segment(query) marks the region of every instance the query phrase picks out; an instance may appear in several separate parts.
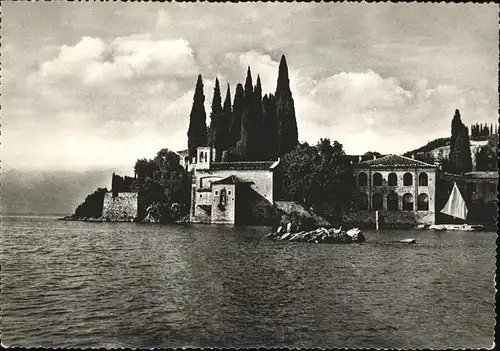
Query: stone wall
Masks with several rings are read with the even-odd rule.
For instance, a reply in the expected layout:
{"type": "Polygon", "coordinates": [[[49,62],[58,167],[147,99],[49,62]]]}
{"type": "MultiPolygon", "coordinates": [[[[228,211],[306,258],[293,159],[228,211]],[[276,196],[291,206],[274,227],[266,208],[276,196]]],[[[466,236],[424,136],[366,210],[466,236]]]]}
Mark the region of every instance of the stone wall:
{"type": "Polygon", "coordinates": [[[103,211],[102,218],[112,221],[130,221],[137,217],[138,201],[138,192],[125,192],[119,193],[114,197],[112,192],[107,192],[104,197],[103,207],[103,211]]]}
{"type": "Polygon", "coordinates": [[[266,170],[196,170],[196,184],[197,188],[203,187],[204,188],[210,188],[211,182],[225,178],[234,175],[244,181],[249,181],[252,189],[273,204],[273,172],[266,170]]]}
{"type": "Polygon", "coordinates": [[[237,170],[233,169],[221,170],[197,169],[195,179],[193,179],[193,185],[190,218],[191,222],[216,223],[229,223],[230,218],[233,217],[233,223],[252,224],[264,224],[269,222],[276,217],[277,210],[273,207],[273,173],[267,169],[263,170],[237,170]],[[237,198],[233,193],[234,201],[234,217],[230,216],[226,209],[223,213],[214,207],[218,204],[215,194],[216,189],[211,187],[212,182],[224,179],[232,175],[236,176],[244,182],[248,181],[250,183],[243,183],[234,188],[234,192],[238,193],[237,198]]]}
{"type": "Polygon", "coordinates": [[[233,224],[235,223],[236,207],[236,185],[232,184],[213,184],[213,190],[211,223],[224,223],[233,224]],[[223,190],[227,191],[226,192],[226,203],[224,207],[220,206],[220,197],[223,190]]]}
{"type": "MultiPolygon", "coordinates": [[[[435,213],[430,211],[379,211],[379,228],[412,228],[420,224],[435,224],[435,213]]],[[[351,226],[357,226],[371,228],[376,228],[375,219],[375,211],[359,211],[345,214],[343,218],[343,224],[351,226]]]]}
{"type": "Polygon", "coordinates": [[[429,198],[429,211],[434,212],[435,208],[436,174],[435,169],[417,168],[408,168],[406,169],[355,169],[356,183],[358,185],[358,178],[361,172],[367,174],[368,178],[368,183],[365,187],[357,185],[356,189],[355,198],[359,197],[359,193],[365,193],[368,197],[369,210],[372,208],[372,197],[374,193],[380,193],[383,198],[383,208],[387,211],[387,195],[391,192],[395,192],[398,196],[398,210],[403,210],[403,194],[411,194],[413,198],[413,202],[414,210],[417,210],[417,202],[419,194],[427,194],[429,198]],[[403,185],[403,178],[405,173],[411,173],[413,181],[412,186],[407,186],[403,185]],[[373,175],[379,172],[382,176],[382,186],[373,186],[373,175]],[[426,173],[428,177],[428,186],[419,186],[419,174],[426,173]],[[397,177],[397,186],[388,186],[388,177],[390,173],[395,173],[397,177]]]}

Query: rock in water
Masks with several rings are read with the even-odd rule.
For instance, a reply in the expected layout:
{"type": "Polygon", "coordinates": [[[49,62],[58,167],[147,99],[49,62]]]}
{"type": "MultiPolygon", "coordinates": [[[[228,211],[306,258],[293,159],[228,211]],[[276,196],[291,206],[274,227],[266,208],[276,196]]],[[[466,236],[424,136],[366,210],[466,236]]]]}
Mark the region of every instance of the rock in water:
{"type": "Polygon", "coordinates": [[[366,240],[363,234],[359,228],[354,228],[349,230],[345,233],[352,239],[353,242],[365,242],[366,240]]]}

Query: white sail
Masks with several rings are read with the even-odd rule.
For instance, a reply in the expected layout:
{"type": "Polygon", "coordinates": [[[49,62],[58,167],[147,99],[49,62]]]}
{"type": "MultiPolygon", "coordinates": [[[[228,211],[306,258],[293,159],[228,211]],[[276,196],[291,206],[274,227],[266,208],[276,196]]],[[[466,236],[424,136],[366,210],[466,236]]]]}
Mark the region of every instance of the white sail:
{"type": "Polygon", "coordinates": [[[443,209],[439,212],[446,214],[455,218],[459,218],[465,220],[467,216],[468,210],[465,201],[462,196],[458,188],[456,183],[454,183],[454,186],[449,198],[443,209]]]}

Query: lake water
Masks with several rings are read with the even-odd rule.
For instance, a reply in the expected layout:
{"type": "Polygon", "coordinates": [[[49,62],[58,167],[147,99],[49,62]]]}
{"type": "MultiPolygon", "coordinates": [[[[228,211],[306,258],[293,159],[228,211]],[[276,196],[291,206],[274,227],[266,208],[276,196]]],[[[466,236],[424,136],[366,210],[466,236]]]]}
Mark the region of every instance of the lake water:
{"type": "Polygon", "coordinates": [[[236,228],[204,225],[156,226],[120,223],[65,222],[43,217],[2,217],[2,233],[2,343],[9,346],[80,347],[105,347],[246,346],[420,348],[492,347],[494,331],[494,282],[496,233],[470,232],[395,231],[365,232],[367,243],[339,245],[276,242],[263,237],[270,229],[261,227],[236,228]],[[395,244],[390,242],[409,237],[418,239],[415,245],[395,244]]]}

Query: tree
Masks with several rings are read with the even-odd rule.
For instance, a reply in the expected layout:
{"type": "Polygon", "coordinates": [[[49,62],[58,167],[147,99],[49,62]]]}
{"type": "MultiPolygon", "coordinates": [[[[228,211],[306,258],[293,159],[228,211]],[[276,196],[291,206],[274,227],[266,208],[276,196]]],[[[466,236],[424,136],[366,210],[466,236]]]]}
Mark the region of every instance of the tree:
{"type": "Polygon", "coordinates": [[[273,94],[269,94],[269,97],[266,93],[262,101],[263,107],[263,124],[264,126],[262,130],[263,135],[262,141],[265,146],[264,159],[271,160],[275,160],[278,156],[277,135],[278,131],[277,120],[276,112],[277,112],[276,102],[275,98],[273,94]]]}
{"type": "MultiPolygon", "coordinates": [[[[241,138],[240,142],[241,148],[241,157],[245,160],[253,160],[255,155],[255,132],[254,109],[254,95],[251,72],[250,67],[248,67],[246,80],[245,85],[243,112],[241,130],[241,138]]],[[[238,146],[237,144],[237,148],[240,149],[238,146]]]]}
{"type": "Polygon", "coordinates": [[[498,137],[495,133],[489,136],[488,141],[486,145],[480,148],[480,149],[476,154],[476,171],[494,171],[498,170],[498,137]]]}
{"type": "MultiPolygon", "coordinates": [[[[229,83],[228,83],[226,95],[223,107],[222,114],[221,125],[219,129],[219,133],[216,139],[218,140],[218,147],[221,151],[219,152],[222,157],[222,152],[229,149],[230,145],[230,130],[232,119],[231,94],[229,83]]],[[[220,159],[216,158],[217,161],[220,161],[220,159]]]]}
{"type": "Polygon", "coordinates": [[[277,84],[276,95],[278,130],[278,149],[279,155],[283,155],[289,152],[298,145],[298,133],[295,113],[294,102],[290,88],[287,63],[284,55],[282,55],[279,66],[279,70],[277,84]]]}
{"type": "Polygon", "coordinates": [[[244,98],[244,92],[243,87],[241,83],[239,83],[236,88],[235,96],[234,100],[232,121],[231,122],[229,139],[230,141],[229,146],[236,146],[236,144],[241,138],[241,130],[243,110],[244,98]]]}
{"type": "Polygon", "coordinates": [[[224,137],[222,129],[222,110],[220,88],[218,78],[216,78],[215,82],[214,93],[212,103],[212,111],[210,116],[211,120],[210,129],[210,136],[209,146],[216,148],[216,161],[220,161],[222,153],[221,147],[223,143],[221,139],[224,137]]]}
{"type": "Polygon", "coordinates": [[[206,116],[204,104],[205,98],[203,91],[203,85],[202,76],[198,75],[195,91],[193,99],[193,103],[190,115],[190,122],[188,132],[188,141],[189,157],[191,158],[196,156],[196,151],[198,147],[207,145],[207,135],[206,116]]]}
{"type": "Polygon", "coordinates": [[[139,214],[145,215],[148,208],[150,212],[149,215],[153,215],[159,222],[169,222],[177,219],[178,215],[186,214],[189,203],[190,189],[189,175],[179,163],[179,156],[175,153],[165,148],[159,151],[153,160],[140,159],[136,163],[136,168],[140,169],[144,169],[145,176],[137,178],[135,186],[139,192],[140,203],[139,214]],[[179,208],[179,206],[184,209],[184,212],[172,211],[172,207],[179,208]],[[150,169],[154,169],[153,173],[150,169]]]}
{"type": "Polygon", "coordinates": [[[331,144],[330,139],[321,139],[317,146],[311,146],[306,143],[300,144],[293,150],[283,157],[282,168],[283,181],[282,186],[284,197],[293,200],[300,201],[319,210],[325,214],[325,209],[329,208],[330,217],[339,220],[342,213],[347,210],[351,202],[351,196],[354,184],[352,169],[341,144],[335,141],[331,144]]]}
{"type": "Polygon", "coordinates": [[[256,84],[254,88],[253,99],[253,116],[252,121],[254,133],[254,141],[253,160],[263,160],[267,159],[266,154],[266,143],[261,141],[260,132],[264,130],[263,112],[262,89],[260,77],[258,74],[256,84]]]}
{"type": "Polygon", "coordinates": [[[467,127],[462,123],[459,110],[457,109],[453,118],[451,128],[452,132],[450,142],[450,165],[453,172],[461,174],[472,171],[472,161],[470,147],[470,142],[467,127]]]}
{"type": "Polygon", "coordinates": [[[158,170],[158,167],[154,160],[148,160],[144,158],[137,160],[134,167],[134,171],[136,175],[138,178],[153,177],[154,172],[158,170]]]}

